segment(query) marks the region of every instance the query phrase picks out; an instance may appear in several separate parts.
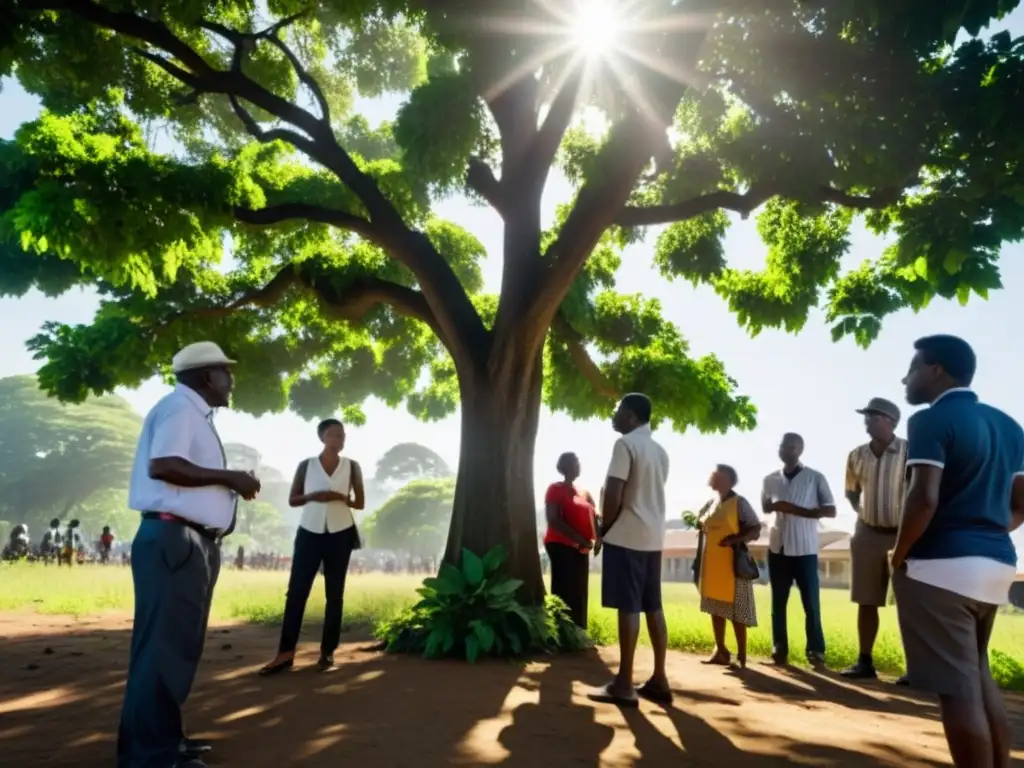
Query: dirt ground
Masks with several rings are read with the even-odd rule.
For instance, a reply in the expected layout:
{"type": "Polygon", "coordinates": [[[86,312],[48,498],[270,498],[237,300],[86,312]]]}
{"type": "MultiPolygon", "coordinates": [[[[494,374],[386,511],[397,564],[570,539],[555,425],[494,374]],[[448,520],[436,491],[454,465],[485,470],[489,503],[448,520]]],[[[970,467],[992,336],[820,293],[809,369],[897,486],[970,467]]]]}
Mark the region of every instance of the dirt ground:
{"type": "MultiPolygon", "coordinates": [[[[887,684],[851,685],[834,676],[755,665],[741,676],[681,654],[672,654],[669,671],[678,698],[667,711],[645,703],[635,712],[588,702],[586,690],[605,681],[616,654],[606,651],[548,662],[463,664],[384,656],[369,650],[364,638],[351,638],[338,653],[339,669],[325,675],[314,672],[315,646],[303,645],[297,671],[267,680],[253,675],[276,645],[275,631],[245,624],[212,627],[204,661],[186,713],[194,736],[208,737],[216,744],[209,763],[216,766],[386,766],[501,765],[539,767],[552,765],[629,766],[642,764],[684,766],[857,765],[925,766],[949,764],[934,705],[887,684]]],[[[0,616],[0,764],[15,767],[38,763],[81,767],[111,765],[130,636],[130,618],[119,614],[79,620],[19,613],[0,616]]],[[[1020,749],[1024,747],[1024,699],[1010,697],[1020,749]]],[[[1024,765],[1024,751],[1016,752],[1017,764],[1024,765]]]]}

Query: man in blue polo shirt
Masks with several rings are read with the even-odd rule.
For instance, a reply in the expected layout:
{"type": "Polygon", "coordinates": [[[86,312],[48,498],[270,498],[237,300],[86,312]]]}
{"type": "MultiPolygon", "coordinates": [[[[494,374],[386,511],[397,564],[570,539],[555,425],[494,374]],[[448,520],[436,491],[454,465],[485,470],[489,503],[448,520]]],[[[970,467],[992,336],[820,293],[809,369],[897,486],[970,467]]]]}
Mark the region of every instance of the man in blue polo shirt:
{"type": "Polygon", "coordinates": [[[988,645],[999,605],[1006,604],[1016,570],[1016,553],[1009,534],[1024,521],[1024,431],[1011,417],[981,402],[969,388],[977,366],[974,352],[964,340],[951,336],[934,336],[920,339],[904,383],[909,404],[931,406],[914,414],[908,422],[907,467],[911,474],[901,524],[892,557],[893,583],[911,686],[938,694],[945,733],[955,766],[975,768],[1002,768],[1010,765],[1011,735],[1003,699],[991,676],[988,661],[988,645]]]}

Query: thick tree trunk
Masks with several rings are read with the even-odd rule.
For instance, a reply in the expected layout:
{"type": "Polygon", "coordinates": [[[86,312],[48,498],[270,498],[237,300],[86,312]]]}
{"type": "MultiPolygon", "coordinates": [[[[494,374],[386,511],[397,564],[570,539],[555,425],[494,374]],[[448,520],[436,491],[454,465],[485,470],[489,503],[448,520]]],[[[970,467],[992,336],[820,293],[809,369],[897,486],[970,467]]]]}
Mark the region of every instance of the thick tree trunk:
{"type": "Polygon", "coordinates": [[[517,596],[525,603],[537,604],[543,599],[544,589],[539,557],[533,472],[534,454],[541,399],[541,366],[539,355],[534,364],[524,363],[518,376],[483,377],[461,382],[462,418],[460,457],[452,520],[445,559],[454,563],[459,563],[463,547],[481,556],[496,545],[503,545],[508,553],[507,567],[510,575],[524,582],[517,596]]]}

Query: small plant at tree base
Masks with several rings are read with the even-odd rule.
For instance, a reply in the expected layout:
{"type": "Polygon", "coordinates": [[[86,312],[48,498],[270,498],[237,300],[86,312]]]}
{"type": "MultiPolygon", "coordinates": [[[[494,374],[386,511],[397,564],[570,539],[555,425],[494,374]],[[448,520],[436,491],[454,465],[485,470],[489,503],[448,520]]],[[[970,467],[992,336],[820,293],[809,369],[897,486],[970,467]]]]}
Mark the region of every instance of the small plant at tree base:
{"type": "Polygon", "coordinates": [[[508,576],[500,569],[506,558],[506,551],[498,545],[482,557],[463,548],[460,567],[444,562],[437,577],[427,578],[417,591],[422,599],[416,605],[378,626],[377,633],[389,652],[406,653],[421,653],[428,658],[463,657],[472,662],[482,656],[519,656],[527,653],[581,650],[589,645],[586,634],[571,622],[566,605],[557,598],[549,596],[541,607],[523,606],[514,595],[523,582],[508,576]]]}

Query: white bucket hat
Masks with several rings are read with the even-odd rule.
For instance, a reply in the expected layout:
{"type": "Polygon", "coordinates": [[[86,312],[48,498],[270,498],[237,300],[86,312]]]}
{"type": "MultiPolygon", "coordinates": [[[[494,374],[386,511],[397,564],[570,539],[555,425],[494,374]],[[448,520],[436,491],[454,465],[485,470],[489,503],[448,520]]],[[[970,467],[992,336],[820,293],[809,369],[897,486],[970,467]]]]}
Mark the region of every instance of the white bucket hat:
{"type": "Polygon", "coordinates": [[[218,366],[233,365],[236,361],[229,359],[216,343],[208,341],[200,341],[187,346],[177,353],[172,360],[173,373],[179,373],[189,370],[218,366]]]}

